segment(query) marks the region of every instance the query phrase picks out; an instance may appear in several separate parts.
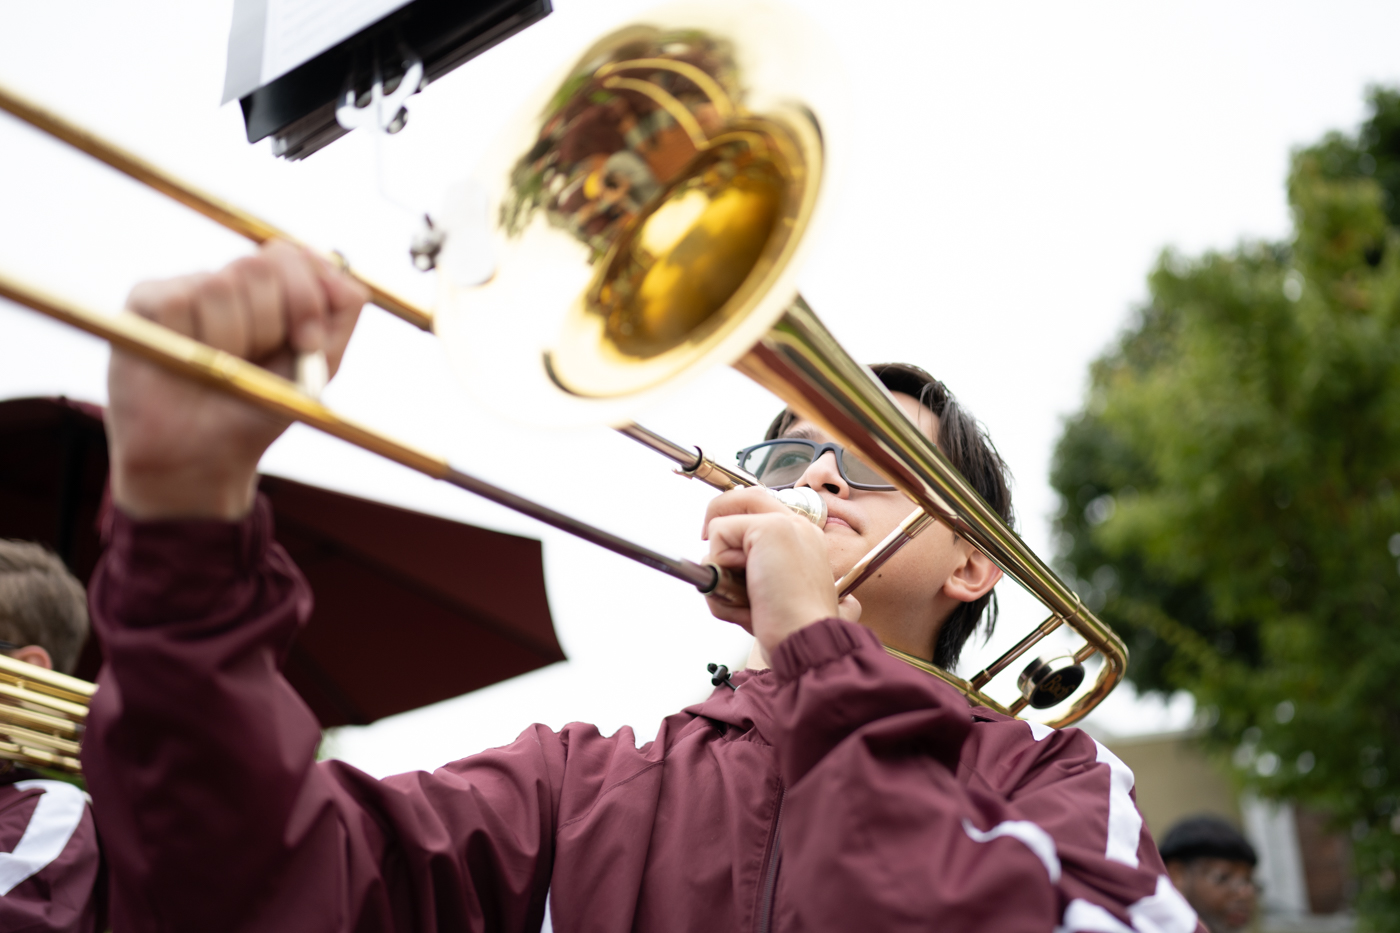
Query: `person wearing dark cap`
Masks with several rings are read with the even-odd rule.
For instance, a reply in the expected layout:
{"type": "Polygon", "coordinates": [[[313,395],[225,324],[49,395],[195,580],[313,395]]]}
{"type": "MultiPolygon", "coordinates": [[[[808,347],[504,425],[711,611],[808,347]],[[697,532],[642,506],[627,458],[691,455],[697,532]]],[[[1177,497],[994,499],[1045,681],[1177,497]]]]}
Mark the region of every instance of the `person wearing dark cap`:
{"type": "Polygon", "coordinates": [[[1232,933],[1248,926],[1255,912],[1258,887],[1253,878],[1257,857],[1255,850],[1239,831],[1221,818],[1204,815],[1185,819],[1174,825],[1162,839],[1159,850],[1174,885],[1186,898],[1212,933],[1232,933]]]}

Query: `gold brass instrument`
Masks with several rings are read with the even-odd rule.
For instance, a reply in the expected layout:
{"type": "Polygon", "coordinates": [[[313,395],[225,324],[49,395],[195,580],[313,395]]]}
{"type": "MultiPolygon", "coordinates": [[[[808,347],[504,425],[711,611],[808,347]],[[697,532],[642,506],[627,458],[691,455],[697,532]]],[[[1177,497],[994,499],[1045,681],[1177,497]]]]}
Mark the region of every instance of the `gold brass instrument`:
{"type": "Polygon", "coordinates": [[[96,688],[94,684],[10,658],[0,653],[0,760],[8,760],[24,766],[74,773],[81,772],[78,756],[81,739],[85,726],[89,702],[96,688]]]}
{"type": "MultiPolygon", "coordinates": [[[[1104,661],[1096,679],[1051,726],[1065,726],[1083,717],[1121,681],[1128,659],[1124,644],[1019,538],[908,418],[873,375],[843,350],[796,291],[795,275],[818,218],[819,196],[832,162],[833,125],[823,120],[833,97],[828,61],[806,50],[823,48],[788,14],[763,5],[664,11],[598,39],[501,137],[469,193],[459,196],[445,224],[446,242],[436,260],[440,293],[438,310],[400,315],[433,326],[472,392],[490,406],[508,376],[513,414],[561,423],[606,423],[676,461],[682,471],[722,489],[754,480],[630,423],[638,408],[718,364],[732,364],[871,463],[912,500],[916,510],[836,585],[849,593],[922,529],[938,520],[969,541],[1050,609],[1050,616],[1014,647],[969,680],[892,649],[891,653],[955,686],[974,703],[1011,715],[1068,699],[1084,676],[1082,662],[1098,653],[1104,661]],[[1021,698],[1005,707],[983,692],[989,682],[1062,625],[1086,640],[1071,657],[1035,661],[1021,674],[1021,698]]],[[[285,379],[130,315],[99,316],[0,274],[0,295],[95,334],[126,350],[611,549],[732,601],[743,602],[742,581],[709,566],[668,558],[466,475],[443,460],[341,417],[285,379]]],[[[155,170],[132,172],[108,156],[117,149],[0,90],[0,107],[146,182],[155,170]]],[[[207,198],[160,172],[155,187],[185,203],[207,198]]],[[[244,232],[225,212],[205,210],[214,219],[244,232]]]]}

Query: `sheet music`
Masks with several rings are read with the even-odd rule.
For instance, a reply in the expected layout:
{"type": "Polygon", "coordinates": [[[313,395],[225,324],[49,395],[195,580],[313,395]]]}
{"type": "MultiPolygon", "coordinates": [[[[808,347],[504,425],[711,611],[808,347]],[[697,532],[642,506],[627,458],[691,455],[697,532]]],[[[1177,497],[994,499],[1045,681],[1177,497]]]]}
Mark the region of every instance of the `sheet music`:
{"type": "Polygon", "coordinates": [[[409,0],[267,0],[267,5],[261,73],[261,82],[265,84],[290,71],[405,5],[409,0]]]}
{"type": "Polygon", "coordinates": [[[224,96],[224,102],[243,96],[287,73],[407,4],[411,0],[235,0],[224,96]]]}

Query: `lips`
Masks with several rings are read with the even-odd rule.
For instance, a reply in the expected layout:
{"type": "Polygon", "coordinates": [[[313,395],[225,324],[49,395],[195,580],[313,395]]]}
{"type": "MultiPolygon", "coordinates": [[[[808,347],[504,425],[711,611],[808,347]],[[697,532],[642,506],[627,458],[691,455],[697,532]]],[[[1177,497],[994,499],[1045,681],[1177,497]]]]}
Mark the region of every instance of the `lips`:
{"type": "Polygon", "coordinates": [[[837,505],[843,501],[833,497],[827,499],[828,510],[827,521],[828,526],[834,524],[840,526],[844,526],[853,531],[857,531],[853,523],[853,519],[843,514],[843,507],[837,505]]]}

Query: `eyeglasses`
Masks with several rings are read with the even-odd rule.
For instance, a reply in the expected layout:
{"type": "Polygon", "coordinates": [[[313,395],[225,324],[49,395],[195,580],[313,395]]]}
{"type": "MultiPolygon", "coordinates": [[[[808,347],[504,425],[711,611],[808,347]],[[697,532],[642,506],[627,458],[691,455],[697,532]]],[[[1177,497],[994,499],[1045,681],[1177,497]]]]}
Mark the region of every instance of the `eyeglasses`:
{"type": "Polygon", "coordinates": [[[887,491],[896,489],[868,464],[838,444],[832,443],[819,444],[805,439],[787,438],[765,442],[745,448],[736,455],[739,467],[755,476],[767,487],[777,489],[789,488],[799,480],[811,464],[828,452],[833,452],[840,476],[854,489],[887,491]]]}

